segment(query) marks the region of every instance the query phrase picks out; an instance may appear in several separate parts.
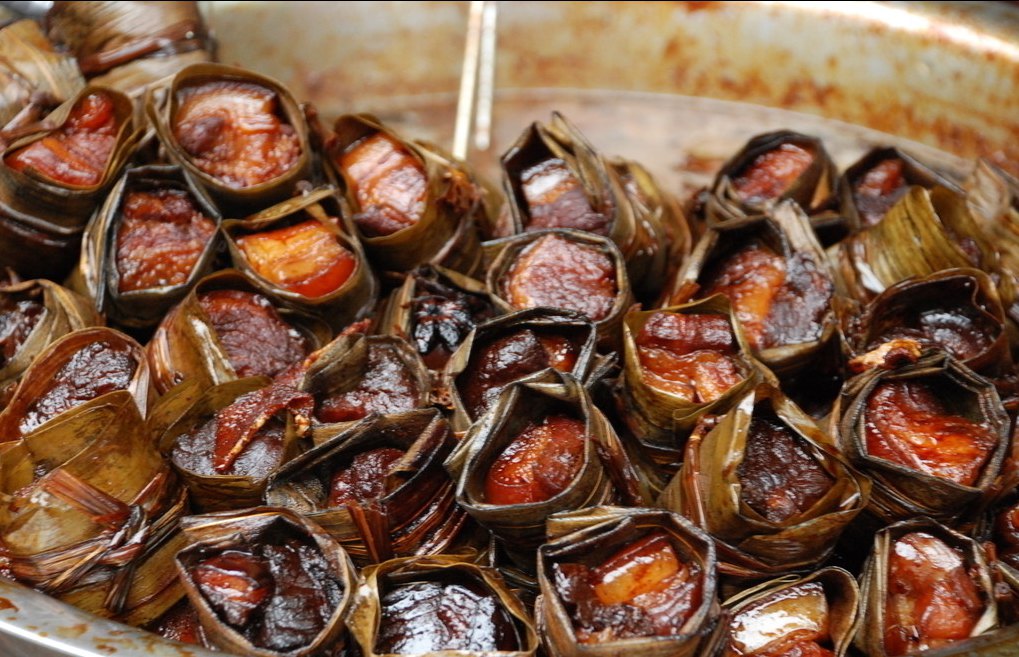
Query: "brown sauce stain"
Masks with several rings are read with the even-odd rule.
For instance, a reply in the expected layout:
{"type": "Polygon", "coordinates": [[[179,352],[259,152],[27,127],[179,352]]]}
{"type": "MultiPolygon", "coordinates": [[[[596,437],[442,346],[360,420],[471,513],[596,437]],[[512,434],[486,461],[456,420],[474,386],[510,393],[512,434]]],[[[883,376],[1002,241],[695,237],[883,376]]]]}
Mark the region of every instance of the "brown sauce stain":
{"type": "Polygon", "coordinates": [[[4,610],[19,611],[19,608],[9,600],[5,598],[0,597],[0,610],[4,610]]]}

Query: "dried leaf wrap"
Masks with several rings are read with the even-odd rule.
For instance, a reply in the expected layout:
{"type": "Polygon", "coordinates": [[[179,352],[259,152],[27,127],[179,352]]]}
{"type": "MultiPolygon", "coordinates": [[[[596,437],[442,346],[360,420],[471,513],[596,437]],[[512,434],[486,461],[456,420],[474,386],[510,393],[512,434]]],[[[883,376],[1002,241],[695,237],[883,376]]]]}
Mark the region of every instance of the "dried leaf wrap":
{"type": "MultiPolygon", "coordinates": [[[[182,522],[182,529],[192,543],[176,555],[176,566],[189,600],[195,608],[207,639],[221,650],[257,657],[309,657],[344,648],[347,628],[345,621],[357,589],[357,574],[348,556],[341,546],[315,524],[288,510],[265,507],[257,507],[238,511],[186,517],[182,522]],[[318,585],[327,576],[339,586],[341,596],[322,628],[308,644],[284,651],[278,651],[259,646],[222,620],[203,595],[190,570],[209,555],[233,549],[238,550],[281,540],[285,537],[293,537],[321,555],[328,567],[326,572],[318,573],[318,585]]],[[[284,614],[298,611],[283,609],[284,614]]]]}
{"type": "Polygon", "coordinates": [[[424,170],[426,185],[422,213],[413,224],[386,235],[371,236],[358,229],[351,220],[351,231],[359,236],[373,264],[381,270],[407,272],[422,264],[436,264],[473,277],[480,272],[482,264],[477,225],[487,223],[484,190],[474,174],[465,163],[458,161],[434,144],[413,140],[405,140],[371,114],[342,115],[335,123],[334,134],[325,144],[329,169],[354,213],[361,212],[360,205],[349,181],[345,178],[336,160],[359,142],[374,135],[383,135],[405,149],[424,170]]]}
{"type": "Polygon", "coordinates": [[[129,169],[116,183],[85,229],[79,262],[69,281],[71,288],[91,300],[96,310],[121,325],[135,327],[151,326],[158,323],[169,308],[179,302],[196,282],[212,271],[219,246],[218,234],[209,240],[184,283],[126,292],[119,291],[120,275],[117,265],[117,235],[123,218],[124,204],[128,194],[135,191],[173,190],[187,193],[202,213],[219,225],[220,215],[211,200],[179,166],[152,165],[129,169]]]}
{"type": "Polygon", "coordinates": [[[15,577],[93,613],[138,625],[155,619],[179,600],[184,593],[169,565],[182,543],[176,524],[186,510],[186,495],[167,464],[163,461],[146,431],[132,394],[120,390],[62,415],[21,439],[0,445],[0,466],[3,508],[0,517],[0,535],[9,555],[15,577]]]}
{"type": "Polygon", "coordinates": [[[868,511],[885,523],[925,515],[947,523],[952,523],[965,513],[987,493],[1000,473],[1009,441],[1009,421],[993,384],[942,352],[929,352],[915,363],[891,370],[874,368],[846,382],[832,417],[833,427],[837,427],[839,447],[854,466],[873,480],[874,484],[868,511]],[[915,381],[941,386],[940,396],[957,414],[986,423],[997,440],[972,486],[966,485],[877,457],[869,455],[866,440],[867,402],[877,387],[884,382],[915,381]]]}
{"type": "Polygon", "coordinates": [[[376,646],[381,627],[382,599],[391,587],[407,583],[446,578],[462,578],[476,583],[496,596],[503,611],[509,614],[518,638],[518,649],[511,651],[471,652],[459,650],[443,650],[426,653],[438,657],[461,657],[487,655],[498,655],[506,657],[533,657],[538,649],[539,641],[532,621],[524,606],[496,571],[463,561],[454,556],[440,555],[427,557],[409,557],[390,560],[381,564],[367,567],[362,573],[362,583],[349,618],[351,634],[365,657],[377,657],[376,646]]]}
{"type": "Polygon", "coordinates": [[[685,517],[659,509],[608,507],[594,507],[576,511],[553,514],[548,520],[548,542],[539,548],[538,575],[541,592],[535,607],[535,613],[546,651],[554,657],[606,656],[634,651],[642,655],[690,657],[700,654],[716,622],[719,610],[716,594],[717,579],[715,547],[710,538],[685,517]],[[577,640],[572,620],[555,586],[551,565],[558,562],[599,564],[610,554],[640,536],[656,530],[667,535],[678,556],[697,565],[703,578],[700,600],[690,612],[679,633],[671,636],[647,636],[584,644],[577,640]]]}
{"type": "Polygon", "coordinates": [[[235,268],[246,276],[256,288],[282,305],[305,313],[319,316],[337,331],[363,317],[374,308],[378,292],[378,284],[359,241],[348,230],[344,223],[343,214],[332,187],[321,187],[306,194],[287,200],[241,220],[229,219],[223,222],[223,232],[235,268]],[[329,293],[316,297],[310,297],[282,287],[260,275],[254,269],[238,246],[237,239],[241,236],[291,225],[305,217],[310,217],[336,236],[342,247],[353,254],[356,263],[354,269],[340,286],[329,293]]]}
{"type": "Polygon", "coordinates": [[[838,538],[846,527],[866,506],[870,491],[870,481],[854,472],[834,445],[832,439],[776,388],[763,384],[745,397],[704,436],[693,436],[687,444],[686,460],[658,499],[658,505],[689,517],[716,540],[721,572],[741,578],[756,578],[807,569],[820,563],[830,555],[838,538]],[[795,436],[795,440],[831,478],[831,486],[807,508],[780,521],[769,520],[742,499],[739,466],[745,460],[751,419],[769,409],[795,436]]]}
{"type": "Polygon", "coordinates": [[[437,410],[429,409],[383,416],[373,415],[289,462],[272,477],[264,498],[270,505],[288,508],[315,522],[333,536],[359,564],[379,563],[395,556],[419,556],[447,552],[464,529],[467,521],[464,511],[456,505],[453,484],[441,465],[456,444],[445,421],[437,410]],[[334,472],[361,453],[387,447],[404,452],[386,476],[385,493],[380,497],[334,506],[329,503],[329,484],[334,472]]]}

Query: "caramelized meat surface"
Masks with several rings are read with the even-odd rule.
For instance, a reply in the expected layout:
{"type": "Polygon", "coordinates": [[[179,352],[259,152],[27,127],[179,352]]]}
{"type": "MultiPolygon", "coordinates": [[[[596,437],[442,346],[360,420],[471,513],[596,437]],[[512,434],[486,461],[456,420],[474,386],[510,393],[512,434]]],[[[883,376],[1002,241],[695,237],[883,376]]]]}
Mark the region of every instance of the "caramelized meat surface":
{"type": "Polygon", "coordinates": [[[473,417],[480,417],[493,405],[504,387],[523,377],[550,367],[563,372],[571,372],[575,366],[581,348],[574,341],[563,335],[557,335],[548,331],[521,329],[478,346],[461,378],[463,382],[460,389],[464,404],[473,417]]]}
{"type": "Polygon", "coordinates": [[[872,392],[866,403],[866,444],[869,455],[964,485],[973,485],[980,476],[984,466],[997,444],[997,438],[989,425],[952,413],[933,386],[915,379],[882,382],[872,392]]]}
{"type": "Polygon", "coordinates": [[[730,176],[733,189],[740,200],[745,203],[757,203],[777,199],[787,192],[814,161],[814,153],[795,144],[785,143],[759,155],[737,172],[730,176]]]}
{"type": "Polygon", "coordinates": [[[998,553],[998,559],[1019,571],[1019,502],[999,512],[995,520],[994,529],[994,537],[998,553]]]}
{"type": "Polygon", "coordinates": [[[189,194],[181,190],[166,189],[155,191],[131,191],[124,198],[120,223],[117,231],[116,266],[119,277],[118,291],[127,292],[182,284],[186,282],[216,231],[215,222],[203,214],[189,194]]]}
{"type": "Polygon", "coordinates": [[[702,299],[718,292],[728,297],[752,347],[756,349],[765,349],[785,345],[806,343],[818,339],[822,334],[824,317],[829,308],[834,289],[830,280],[812,258],[804,253],[797,253],[788,258],[779,255],[763,244],[752,242],[717,261],[702,277],[703,290],[702,299]]]}
{"type": "Polygon", "coordinates": [[[968,637],[986,608],[978,587],[969,574],[962,554],[939,539],[925,532],[915,532],[903,536],[894,543],[888,556],[887,595],[885,608],[884,647],[891,657],[916,653],[952,643],[968,637]]]}
{"type": "Polygon", "coordinates": [[[719,315],[660,313],[651,316],[636,337],[637,353],[644,379],[653,387],[694,403],[708,403],[715,400],[744,378],[743,368],[735,356],[737,349],[735,337],[726,318],[719,315]]]}
{"type": "Polygon", "coordinates": [[[204,632],[194,608],[189,601],[185,598],[152,623],[146,626],[147,630],[170,640],[193,645],[205,645],[204,632]]]}
{"type": "Polygon", "coordinates": [[[890,208],[908,191],[908,185],[903,175],[904,162],[898,158],[889,158],[881,161],[862,175],[853,188],[853,196],[863,227],[874,226],[882,220],[890,208]]]}
{"type": "Polygon", "coordinates": [[[331,477],[327,506],[336,507],[351,503],[355,503],[383,497],[387,492],[387,479],[391,469],[405,454],[404,450],[388,447],[384,447],[363,452],[355,456],[347,466],[337,470],[331,477]]]}
{"type": "Polygon", "coordinates": [[[750,424],[744,458],[736,472],[742,486],[741,500],[771,522],[781,523],[809,509],[825,495],[834,483],[833,478],[807,449],[791,430],[775,416],[755,416],[750,424]]]}
{"type": "Polygon", "coordinates": [[[191,577],[206,601],[222,620],[258,647],[281,652],[288,652],[310,645],[325,628],[342,597],[342,587],[332,574],[328,563],[316,546],[302,539],[285,538],[277,543],[260,544],[245,550],[226,550],[199,563],[191,569],[191,577]]]}
{"type": "Polygon", "coordinates": [[[525,230],[538,230],[548,228],[569,228],[583,230],[607,236],[612,211],[601,212],[593,208],[583,186],[564,161],[558,158],[551,158],[526,169],[521,175],[521,188],[527,204],[528,218],[525,230]]]}
{"type": "Polygon", "coordinates": [[[296,165],[301,155],[300,141],[295,128],[284,121],[276,92],[253,83],[233,81],[211,81],[181,89],[178,93],[179,103],[172,126],[174,137],[196,167],[228,187],[242,189],[269,182],[285,174],[296,165]]]}
{"type": "Polygon", "coordinates": [[[98,341],[86,345],[71,356],[52,378],[50,387],[29,406],[19,426],[22,433],[28,433],[64,412],[105,394],[127,388],[138,366],[138,362],[126,347],[115,346],[105,341],[98,341]]]}
{"type": "Polygon", "coordinates": [[[583,462],[585,445],[588,438],[585,432],[585,425],[581,420],[561,415],[553,415],[546,418],[539,424],[531,424],[505,448],[492,464],[485,479],[485,501],[490,504],[505,505],[544,502],[565,490],[579,472],[583,462]]]}
{"type": "Polygon", "coordinates": [[[381,618],[374,652],[378,654],[422,654],[450,650],[468,651],[475,653],[518,650],[521,644],[513,620],[497,596],[481,583],[459,577],[451,577],[443,579],[400,584],[385,592],[381,598],[381,618]]]}
{"type": "Polygon", "coordinates": [[[835,657],[831,647],[829,608],[823,585],[817,582],[807,582],[782,589],[741,609],[730,622],[730,632],[727,649],[722,657],[835,657]]]}
{"type": "Polygon", "coordinates": [[[648,636],[669,636],[679,634],[685,623],[702,602],[704,574],[698,564],[685,562],[664,532],[654,531],[613,553],[599,566],[592,568],[582,564],[570,563],[553,564],[554,585],[572,620],[577,639],[582,643],[603,643],[629,638],[648,636]]]}
{"type": "Polygon", "coordinates": [[[377,133],[359,141],[338,158],[337,165],[347,184],[355,196],[359,207],[353,218],[359,229],[369,238],[389,235],[418,222],[424,214],[427,191],[427,178],[422,164],[405,148],[391,138],[381,133],[377,133]]]}
{"type": "Polygon", "coordinates": [[[15,299],[13,295],[0,296],[0,368],[4,367],[16,355],[31,333],[45,315],[45,305],[33,299],[15,299]]]}
{"type": "Polygon", "coordinates": [[[895,339],[911,339],[928,348],[940,348],[956,358],[963,361],[976,357],[988,349],[1002,330],[993,320],[971,304],[955,303],[956,299],[942,297],[912,308],[905,308],[891,316],[881,318],[881,322],[889,326],[868,344],[870,350],[895,339]]]}
{"type": "Polygon", "coordinates": [[[46,136],[21,148],[6,156],[5,164],[16,171],[31,172],[55,183],[71,187],[94,187],[101,182],[117,140],[118,128],[113,100],[103,92],[93,92],[80,99],[72,109],[64,125],[46,136]]]}
{"type": "Polygon", "coordinates": [[[291,226],[238,237],[236,244],[253,270],[263,278],[282,288],[310,298],[320,297],[339,289],[348,279],[357,265],[355,255],[341,245],[337,237],[318,221],[309,220],[291,226]]]}
{"type": "Polygon", "coordinates": [[[617,293],[615,266],[609,256],[596,247],[574,242],[557,235],[546,235],[526,247],[504,277],[502,284],[503,295],[516,310],[542,306],[573,310],[584,313],[593,321],[603,320],[611,312],[617,293]]]}
{"type": "Polygon", "coordinates": [[[283,319],[265,296],[249,292],[230,290],[213,290],[199,295],[199,304],[212,326],[218,339],[238,377],[261,376],[273,377],[304,358],[310,350],[307,340],[283,319]]]}
{"type": "Polygon", "coordinates": [[[321,400],[315,415],[321,422],[332,423],[359,420],[374,412],[386,414],[415,409],[420,402],[423,391],[419,390],[412,371],[392,346],[376,344],[369,347],[367,368],[358,384],[351,390],[331,395],[321,400]]]}

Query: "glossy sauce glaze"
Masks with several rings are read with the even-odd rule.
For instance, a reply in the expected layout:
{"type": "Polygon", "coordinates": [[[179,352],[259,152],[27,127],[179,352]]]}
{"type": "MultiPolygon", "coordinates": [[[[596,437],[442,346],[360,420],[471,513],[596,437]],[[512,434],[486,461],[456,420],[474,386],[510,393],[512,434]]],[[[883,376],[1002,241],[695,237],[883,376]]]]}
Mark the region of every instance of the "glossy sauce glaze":
{"type": "Polygon", "coordinates": [[[390,447],[380,447],[356,455],[347,465],[336,470],[330,478],[327,506],[334,507],[381,498],[388,492],[388,478],[391,469],[406,453],[402,450],[390,447]]]}
{"type": "Polygon", "coordinates": [[[860,176],[853,186],[852,195],[863,227],[873,226],[880,222],[895,203],[906,194],[908,186],[903,174],[904,162],[899,158],[894,157],[882,160],[860,176]]]}
{"type": "Polygon", "coordinates": [[[871,393],[867,400],[865,429],[867,452],[870,456],[884,459],[919,471],[964,485],[974,485],[997,444],[998,438],[988,423],[975,421],[953,413],[941,398],[938,389],[920,380],[883,381],[871,393]]]}
{"type": "Polygon", "coordinates": [[[485,478],[484,498],[487,504],[504,505],[535,503],[548,500],[565,490],[576,477],[583,464],[585,447],[588,440],[584,422],[578,419],[562,415],[550,415],[539,423],[532,423],[510,442],[492,463],[485,478]]]}
{"type": "Polygon", "coordinates": [[[752,347],[756,349],[766,349],[779,346],[806,343],[820,338],[823,330],[823,320],[829,308],[834,288],[829,278],[823,274],[818,264],[807,253],[796,253],[787,258],[777,253],[762,243],[753,241],[718,260],[700,277],[703,288],[701,299],[720,292],[728,297],[752,347]]]}
{"type": "Polygon", "coordinates": [[[107,393],[127,389],[138,366],[138,362],[126,346],[115,346],[107,342],[100,340],[85,345],[71,356],[50,379],[50,384],[46,391],[33,401],[26,411],[19,425],[21,433],[28,433],[62,413],[107,393]]]}
{"type": "Polygon", "coordinates": [[[885,602],[884,647],[890,657],[915,653],[949,644],[968,637],[986,608],[979,589],[969,573],[962,553],[934,536],[923,532],[913,532],[900,538],[892,545],[888,556],[887,595],[885,602]]]}
{"type": "Polygon", "coordinates": [[[559,334],[553,329],[520,329],[481,344],[475,343],[475,350],[466,369],[461,376],[459,388],[464,403],[472,417],[479,417],[492,407],[504,387],[524,376],[550,368],[563,372],[571,372],[575,366],[581,347],[568,336],[559,334]]]}
{"type": "Polygon", "coordinates": [[[419,405],[424,391],[420,390],[412,370],[392,345],[380,344],[369,345],[367,366],[361,378],[351,390],[332,394],[320,400],[315,413],[318,420],[325,423],[347,422],[361,419],[372,413],[392,413],[414,409],[419,405]]]}
{"type": "Polygon", "coordinates": [[[239,189],[267,183],[285,174],[296,165],[301,155],[301,145],[296,131],[282,116],[278,96],[274,91],[254,83],[223,80],[201,83],[178,90],[178,106],[173,121],[172,129],[175,138],[194,166],[226,186],[239,189]]]}
{"type": "Polygon", "coordinates": [[[190,575],[204,599],[222,621],[245,636],[254,645],[274,651],[287,652],[309,645],[326,626],[342,597],[342,588],[318,548],[306,540],[280,537],[279,542],[259,544],[246,549],[230,549],[209,557],[192,567],[190,575]]]}
{"type": "Polygon", "coordinates": [[[70,187],[94,187],[101,182],[117,140],[118,127],[113,99],[102,92],[93,92],[80,99],[72,109],[64,125],[46,136],[15,151],[5,157],[5,164],[16,171],[31,172],[55,183],[70,187]]]}
{"type": "Polygon", "coordinates": [[[121,293],[182,284],[186,282],[216,231],[216,222],[203,214],[189,194],[182,190],[165,189],[154,191],[130,191],[124,198],[116,239],[116,266],[119,278],[118,289],[121,293]]]}
{"type": "Polygon", "coordinates": [[[304,358],[310,350],[307,340],[280,316],[278,312],[264,296],[251,292],[232,290],[215,290],[202,293],[198,296],[200,306],[216,334],[219,342],[238,377],[261,376],[273,377],[304,358]]]}
{"type": "Polygon", "coordinates": [[[729,622],[729,637],[723,657],[834,657],[831,644],[829,608],[823,585],[816,581],[799,584],[781,589],[741,609],[729,622]]]}
{"type": "Polygon", "coordinates": [[[497,596],[481,583],[464,576],[438,576],[431,580],[405,583],[393,586],[381,595],[381,617],[374,652],[378,654],[422,654],[448,650],[469,651],[473,653],[520,650],[520,642],[514,621],[497,596]]]}
{"type": "Polygon", "coordinates": [[[286,227],[245,235],[236,239],[237,247],[253,270],[261,277],[282,288],[310,298],[320,297],[339,289],[349,278],[357,266],[355,255],[341,245],[337,236],[316,220],[308,220],[286,227]]]}
{"type": "Polygon", "coordinates": [[[46,311],[43,304],[31,298],[17,298],[13,295],[1,295],[0,300],[0,368],[4,367],[11,359],[15,357],[29,336],[44,316],[46,311]]]}
{"type": "Polygon", "coordinates": [[[610,314],[618,292],[615,267],[608,255],[596,247],[572,241],[557,235],[547,235],[536,240],[521,251],[517,259],[503,277],[501,284],[502,296],[517,310],[542,306],[554,308],[573,310],[586,314],[592,321],[602,320],[610,314]]]}
{"type": "Polygon", "coordinates": [[[658,389],[675,395],[686,401],[697,403],[711,403],[744,378],[744,368],[736,357],[738,346],[728,319],[718,315],[659,312],[649,317],[635,339],[642,374],[648,384],[658,389]]]}
{"type": "Polygon", "coordinates": [[[1019,571],[1019,503],[1015,503],[999,512],[995,519],[994,528],[994,539],[997,549],[997,555],[998,559],[1019,571]]]}
{"type": "Polygon", "coordinates": [[[667,534],[657,529],[621,548],[596,567],[575,563],[553,563],[554,586],[573,622],[576,638],[581,644],[605,643],[628,638],[651,636],[668,636],[680,634],[684,624],[702,603],[705,574],[696,563],[687,563],[675,549],[667,534]]]}
{"type": "Polygon", "coordinates": [[[359,141],[334,160],[346,183],[356,197],[358,208],[352,219],[365,236],[374,237],[389,235],[417,223],[424,214],[427,190],[427,179],[423,165],[405,148],[395,140],[382,133],[377,133],[359,141]]]}
{"type": "Polygon", "coordinates": [[[206,641],[197,613],[189,601],[185,599],[178,603],[159,618],[145,627],[148,631],[158,634],[163,637],[170,640],[193,645],[204,645],[206,641]]]}
{"type": "Polygon", "coordinates": [[[770,522],[781,523],[808,510],[826,494],[834,483],[834,479],[808,450],[792,430],[774,415],[755,415],[749,426],[744,457],[737,470],[737,476],[741,484],[740,499],[770,522]]]}
{"type": "Polygon", "coordinates": [[[815,153],[791,143],[784,143],[776,147],[758,155],[739,170],[730,175],[733,190],[741,202],[757,204],[767,201],[777,199],[787,192],[814,161],[815,153]]]}
{"type": "Polygon", "coordinates": [[[520,186],[527,206],[526,231],[550,228],[573,228],[607,236],[611,219],[611,208],[601,210],[592,208],[589,197],[580,182],[564,161],[558,158],[551,158],[530,167],[522,172],[520,186]]]}

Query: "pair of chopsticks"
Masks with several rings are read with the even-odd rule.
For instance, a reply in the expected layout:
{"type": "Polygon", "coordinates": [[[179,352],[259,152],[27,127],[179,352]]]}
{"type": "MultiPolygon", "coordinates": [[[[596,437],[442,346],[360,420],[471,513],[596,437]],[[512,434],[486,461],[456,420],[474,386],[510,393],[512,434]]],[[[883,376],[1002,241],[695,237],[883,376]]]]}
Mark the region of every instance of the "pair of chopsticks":
{"type": "Polygon", "coordinates": [[[466,158],[471,149],[471,136],[473,132],[473,150],[486,151],[491,143],[492,108],[494,88],[496,46],[496,29],[497,7],[495,0],[472,0],[470,4],[465,49],[455,124],[452,151],[455,157],[462,160],[466,158]]]}

